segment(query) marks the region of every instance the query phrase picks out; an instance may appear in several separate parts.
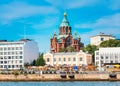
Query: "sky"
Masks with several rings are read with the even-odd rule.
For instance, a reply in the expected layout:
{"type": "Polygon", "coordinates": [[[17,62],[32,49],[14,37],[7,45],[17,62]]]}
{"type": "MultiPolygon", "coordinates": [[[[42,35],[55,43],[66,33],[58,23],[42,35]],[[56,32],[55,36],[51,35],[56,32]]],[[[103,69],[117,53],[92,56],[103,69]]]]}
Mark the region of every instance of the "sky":
{"type": "Polygon", "coordinates": [[[90,43],[90,36],[98,35],[101,31],[102,32],[106,34],[111,34],[115,36],[116,38],[120,39],[120,0],[0,0],[0,40],[1,40],[5,39],[10,41],[12,40],[17,41],[23,38],[27,38],[32,39],[38,43],[40,53],[41,52],[46,52],[50,50],[50,39],[52,36],[54,32],[58,33],[60,24],[63,18],[64,11],[65,12],[67,13],[67,17],[69,21],[72,28],[72,33],[73,35],[75,31],[76,32],[81,35],[81,41],[86,45],[90,43]]]}

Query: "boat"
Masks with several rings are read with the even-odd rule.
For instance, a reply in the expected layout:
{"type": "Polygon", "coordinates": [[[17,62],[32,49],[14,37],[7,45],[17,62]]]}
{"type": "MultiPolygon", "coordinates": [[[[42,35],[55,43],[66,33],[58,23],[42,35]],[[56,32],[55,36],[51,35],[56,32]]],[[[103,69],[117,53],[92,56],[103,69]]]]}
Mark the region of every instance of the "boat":
{"type": "Polygon", "coordinates": [[[70,73],[69,78],[74,78],[74,76],[75,75],[71,74],[70,73]]]}
{"type": "Polygon", "coordinates": [[[61,74],[61,76],[60,74],[61,78],[66,78],[66,74],[61,74]]]}
{"type": "Polygon", "coordinates": [[[108,77],[112,78],[116,78],[118,76],[114,73],[112,73],[108,75],[110,76],[108,77]]]}

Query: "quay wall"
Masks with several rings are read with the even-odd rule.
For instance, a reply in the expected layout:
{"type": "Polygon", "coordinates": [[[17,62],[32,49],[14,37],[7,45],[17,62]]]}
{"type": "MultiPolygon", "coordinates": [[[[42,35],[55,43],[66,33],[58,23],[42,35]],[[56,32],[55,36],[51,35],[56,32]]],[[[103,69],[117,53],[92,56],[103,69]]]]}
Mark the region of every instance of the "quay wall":
{"type": "Polygon", "coordinates": [[[16,76],[11,74],[12,75],[1,75],[0,73],[0,81],[97,81],[95,80],[100,81],[110,81],[108,80],[120,81],[120,74],[117,74],[117,78],[113,79],[112,80],[109,76],[109,74],[74,74],[74,78],[70,78],[69,75],[66,75],[66,78],[61,78],[61,75],[59,74],[44,74],[40,75],[36,74],[29,74],[25,76],[26,75],[20,75],[16,76]]]}

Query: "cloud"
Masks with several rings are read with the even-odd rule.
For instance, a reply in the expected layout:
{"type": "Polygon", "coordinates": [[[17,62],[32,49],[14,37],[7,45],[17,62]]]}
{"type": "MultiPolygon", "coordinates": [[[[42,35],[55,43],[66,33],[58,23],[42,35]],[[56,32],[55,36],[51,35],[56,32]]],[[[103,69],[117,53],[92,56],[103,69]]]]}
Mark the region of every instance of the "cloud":
{"type": "Polygon", "coordinates": [[[48,28],[49,29],[54,26],[54,28],[57,24],[58,23],[55,23],[59,21],[59,17],[47,17],[45,18],[38,23],[37,24],[33,24],[32,27],[36,29],[43,29],[48,28]]]}
{"type": "Polygon", "coordinates": [[[88,29],[89,28],[93,30],[90,31],[86,31],[86,33],[81,35],[82,39],[83,37],[82,41],[86,43],[88,42],[90,36],[96,35],[100,32],[103,32],[107,34],[112,34],[116,36],[120,35],[120,13],[118,13],[116,14],[102,17],[98,19],[94,22],[90,23],[78,24],[75,25],[75,29],[76,28],[82,29],[80,28],[84,29],[88,29]]]}
{"type": "Polygon", "coordinates": [[[78,24],[75,25],[75,28],[98,28],[102,29],[109,28],[120,28],[120,13],[117,13],[117,14],[106,16],[103,17],[98,19],[94,22],[90,23],[78,24]]]}
{"type": "Polygon", "coordinates": [[[75,8],[82,7],[86,7],[87,5],[87,7],[92,5],[93,4],[97,3],[99,0],[45,0],[54,6],[59,7],[66,9],[75,8]]]}
{"type": "Polygon", "coordinates": [[[42,15],[46,15],[54,13],[52,14],[54,14],[58,12],[58,10],[53,7],[49,6],[45,6],[31,5],[24,2],[20,2],[14,1],[16,2],[13,2],[6,4],[1,5],[0,8],[1,9],[0,12],[0,23],[1,21],[4,25],[4,23],[8,23],[8,22],[13,20],[16,19],[28,17],[39,14],[42,15]]]}
{"type": "Polygon", "coordinates": [[[110,3],[109,8],[113,10],[120,10],[120,0],[110,0],[110,3]]]}

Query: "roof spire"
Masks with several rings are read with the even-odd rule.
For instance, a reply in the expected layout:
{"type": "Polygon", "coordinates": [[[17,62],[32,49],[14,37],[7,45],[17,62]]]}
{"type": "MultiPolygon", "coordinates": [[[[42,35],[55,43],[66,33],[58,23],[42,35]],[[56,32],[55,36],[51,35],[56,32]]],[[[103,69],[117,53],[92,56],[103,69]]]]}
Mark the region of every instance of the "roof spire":
{"type": "Polygon", "coordinates": [[[64,12],[64,17],[60,26],[70,26],[69,23],[68,19],[67,18],[67,14],[68,13],[64,12]]]}
{"type": "Polygon", "coordinates": [[[64,17],[68,16],[67,15],[66,11],[65,13],[64,11],[64,17]]]}

